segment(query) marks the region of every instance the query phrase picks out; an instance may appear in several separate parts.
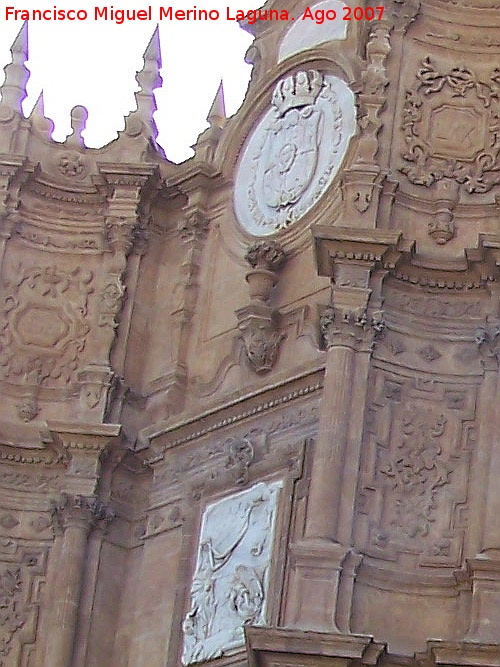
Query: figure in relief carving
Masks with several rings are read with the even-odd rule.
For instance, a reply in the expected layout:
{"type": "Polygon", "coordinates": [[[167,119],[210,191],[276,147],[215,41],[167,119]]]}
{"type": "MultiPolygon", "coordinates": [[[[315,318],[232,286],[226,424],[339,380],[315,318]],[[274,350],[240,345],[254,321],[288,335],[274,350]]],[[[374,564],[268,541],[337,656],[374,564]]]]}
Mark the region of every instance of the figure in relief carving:
{"type": "Polygon", "coordinates": [[[196,570],[191,589],[190,607],[183,622],[184,646],[182,661],[185,665],[218,657],[229,649],[243,644],[244,640],[242,625],[246,623],[259,624],[265,620],[265,595],[274,524],[275,506],[280,483],[269,485],[261,483],[245,491],[208,506],[203,517],[196,570]]]}
{"type": "Polygon", "coordinates": [[[252,624],[257,621],[261,612],[264,596],[261,582],[258,574],[254,569],[243,566],[237,566],[232,584],[233,588],[230,594],[230,599],[232,607],[243,623],[248,623],[252,624]]]}

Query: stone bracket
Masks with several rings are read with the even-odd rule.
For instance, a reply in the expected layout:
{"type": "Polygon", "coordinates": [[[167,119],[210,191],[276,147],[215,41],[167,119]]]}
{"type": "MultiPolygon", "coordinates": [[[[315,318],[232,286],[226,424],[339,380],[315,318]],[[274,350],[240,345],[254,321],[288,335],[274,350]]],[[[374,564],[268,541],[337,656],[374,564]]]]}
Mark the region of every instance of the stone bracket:
{"type": "Polygon", "coordinates": [[[245,627],[249,667],[347,667],[354,664],[359,665],[376,665],[385,649],[385,645],[374,641],[372,637],[363,635],[352,635],[312,632],[280,628],[269,628],[245,627]]]}

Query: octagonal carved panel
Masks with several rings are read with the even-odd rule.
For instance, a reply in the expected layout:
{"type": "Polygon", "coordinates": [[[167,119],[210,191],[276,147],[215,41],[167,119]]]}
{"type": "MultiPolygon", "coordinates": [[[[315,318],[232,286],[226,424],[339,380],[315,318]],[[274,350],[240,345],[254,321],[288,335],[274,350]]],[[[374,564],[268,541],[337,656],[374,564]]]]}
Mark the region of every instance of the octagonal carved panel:
{"type": "Polygon", "coordinates": [[[0,334],[0,372],[4,378],[16,383],[23,382],[51,386],[71,381],[76,375],[79,357],[84,347],[89,328],[87,320],[88,297],[93,290],[93,276],[91,272],[78,268],[71,271],[55,267],[19,267],[17,278],[5,283],[4,288],[0,334]]]}

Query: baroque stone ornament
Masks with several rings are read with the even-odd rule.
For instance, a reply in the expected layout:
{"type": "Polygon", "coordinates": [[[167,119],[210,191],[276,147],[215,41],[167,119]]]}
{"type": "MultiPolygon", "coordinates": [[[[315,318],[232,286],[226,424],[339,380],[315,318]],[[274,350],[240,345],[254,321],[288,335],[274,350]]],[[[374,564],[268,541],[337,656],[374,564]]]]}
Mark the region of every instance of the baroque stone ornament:
{"type": "Polygon", "coordinates": [[[19,268],[17,278],[6,284],[5,298],[2,305],[3,323],[0,329],[0,372],[11,381],[50,386],[73,380],[77,369],[79,357],[84,348],[89,328],[87,319],[88,299],[93,290],[93,276],[91,272],[80,268],[69,270],[57,267],[41,267],[19,268]]]}
{"type": "Polygon", "coordinates": [[[413,89],[406,91],[402,129],[404,133],[407,149],[402,158],[408,163],[400,168],[414,184],[428,186],[444,178],[454,179],[471,193],[484,193],[500,182],[500,143],[498,139],[498,119],[500,112],[500,70],[496,69],[485,79],[479,78],[472,70],[459,65],[443,73],[427,56],[416,75],[417,82],[413,89]]]}
{"type": "Polygon", "coordinates": [[[359,513],[366,516],[363,532],[363,545],[357,545],[374,557],[398,562],[404,568],[405,554],[415,554],[421,566],[456,565],[460,562],[464,530],[467,520],[468,484],[470,452],[474,442],[474,394],[455,385],[428,386],[417,377],[411,380],[400,378],[395,382],[392,376],[380,371],[376,378],[377,396],[368,410],[366,456],[362,468],[365,482],[359,498],[359,513]]]}
{"type": "Polygon", "coordinates": [[[355,110],[353,93],[342,80],[331,75],[325,75],[316,70],[298,72],[278,81],[272,96],[272,107],[257,126],[246,144],[237,174],[235,192],[235,211],[240,224],[250,233],[256,236],[267,236],[287,227],[297,221],[316,203],[331,184],[340,167],[355,129],[355,110]]]}
{"type": "Polygon", "coordinates": [[[252,369],[258,374],[270,372],[275,364],[278,356],[281,343],[285,337],[285,335],[276,330],[274,324],[252,318],[250,320],[240,324],[240,329],[242,333],[242,337],[248,361],[252,369]]]}
{"type": "Polygon", "coordinates": [[[184,637],[184,647],[182,661],[184,665],[219,657],[229,650],[244,644],[243,624],[262,625],[266,620],[266,602],[269,568],[273,543],[276,508],[281,482],[270,484],[260,483],[243,492],[208,505],[203,515],[196,568],[191,589],[191,603],[183,623],[184,637]]]}
{"type": "Polygon", "coordinates": [[[12,647],[12,640],[17,631],[21,629],[28,619],[28,611],[24,601],[22,576],[20,568],[5,568],[0,573],[0,667],[7,664],[6,661],[12,647]]]}
{"type": "Polygon", "coordinates": [[[371,348],[376,338],[381,336],[385,328],[385,323],[382,311],[375,311],[368,317],[365,308],[345,310],[328,306],[321,309],[319,324],[321,338],[326,349],[339,345],[352,347],[357,349],[364,346],[371,348]]]}

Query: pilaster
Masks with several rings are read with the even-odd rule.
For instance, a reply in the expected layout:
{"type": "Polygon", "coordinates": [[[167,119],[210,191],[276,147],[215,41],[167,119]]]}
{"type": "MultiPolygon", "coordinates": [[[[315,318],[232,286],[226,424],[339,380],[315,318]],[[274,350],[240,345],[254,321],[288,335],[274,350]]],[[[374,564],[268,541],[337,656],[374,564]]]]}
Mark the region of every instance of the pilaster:
{"type": "MultiPolygon", "coordinates": [[[[332,303],[321,310],[320,323],[321,334],[327,351],[323,394],[319,418],[318,435],[313,455],[304,536],[299,543],[292,546],[291,569],[291,593],[286,612],[285,624],[304,629],[326,632],[339,632],[339,626],[349,631],[351,600],[338,598],[344,561],[351,552],[354,502],[359,461],[370,357],[376,337],[383,331],[384,325],[381,309],[381,287],[386,265],[399,242],[399,234],[387,234],[377,231],[317,227],[313,230],[319,274],[327,276],[332,280],[332,303]]],[[[343,595],[352,598],[352,587],[342,586],[343,595]]],[[[350,579],[356,574],[351,567],[350,579]]]]}
{"type": "Polygon", "coordinates": [[[51,635],[46,647],[44,663],[45,667],[67,667],[71,664],[74,647],[74,640],[76,632],[87,549],[88,536],[92,528],[97,521],[111,518],[109,511],[96,496],[87,496],[64,494],[54,507],[54,512],[58,528],[60,544],[58,554],[61,562],[56,578],[51,602],[52,624],[51,635]]]}

